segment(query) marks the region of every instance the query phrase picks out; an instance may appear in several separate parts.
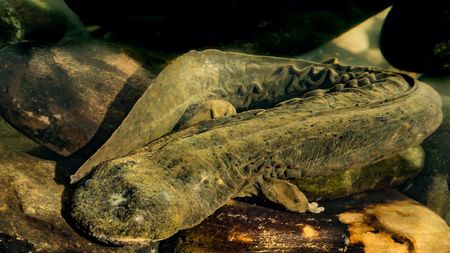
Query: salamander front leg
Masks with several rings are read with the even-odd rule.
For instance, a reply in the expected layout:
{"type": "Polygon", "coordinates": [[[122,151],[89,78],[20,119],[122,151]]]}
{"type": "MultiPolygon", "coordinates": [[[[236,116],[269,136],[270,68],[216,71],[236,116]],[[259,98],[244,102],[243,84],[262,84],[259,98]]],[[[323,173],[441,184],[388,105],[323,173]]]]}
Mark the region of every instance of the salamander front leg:
{"type": "Polygon", "coordinates": [[[224,100],[210,100],[203,103],[196,107],[192,114],[187,120],[180,128],[181,129],[187,128],[197,124],[198,123],[204,121],[222,117],[236,115],[236,110],[232,104],[224,100]]]}
{"type": "Polygon", "coordinates": [[[259,186],[262,192],[266,198],[275,203],[281,204],[287,209],[291,211],[296,212],[302,213],[308,211],[314,213],[321,213],[324,209],[323,207],[319,207],[316,202],[309,202],[305,195],[298,189],[298,187],[286,180],[265,176],[259,180],[259,186]]]}

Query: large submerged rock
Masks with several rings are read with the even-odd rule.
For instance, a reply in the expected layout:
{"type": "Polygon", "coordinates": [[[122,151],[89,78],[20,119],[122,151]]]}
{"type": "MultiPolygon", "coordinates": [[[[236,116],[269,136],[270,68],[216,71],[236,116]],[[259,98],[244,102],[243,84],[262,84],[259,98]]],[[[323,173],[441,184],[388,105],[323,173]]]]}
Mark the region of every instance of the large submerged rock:
{"type": "Polygon", "coordinates": [[[426,3],[417,1],[400,0],[395,2],[390,12],[386,18],[380,36],[380,48],[387,61],[395,67],[399,69],[423,73],[440,73],[446,75],[450,74],[450,1],[432,0],[426,3]]]}
{"type": "Polygon", "coordinates": [[[89,40],[76,40],[57,45],[51,45],[39,43],[22,43],[6,47],[0,50],[0,113],[8,122],[24,134],[50,149],[64,156],[68,156],[81,148],[94,138],[87,149],[94,150],[108,138],[121,122],[136,101],[147,88],[164,65],[163,61],[155,58],[139,59],[133,51],[124,47],[104,42],[89,40]]]}

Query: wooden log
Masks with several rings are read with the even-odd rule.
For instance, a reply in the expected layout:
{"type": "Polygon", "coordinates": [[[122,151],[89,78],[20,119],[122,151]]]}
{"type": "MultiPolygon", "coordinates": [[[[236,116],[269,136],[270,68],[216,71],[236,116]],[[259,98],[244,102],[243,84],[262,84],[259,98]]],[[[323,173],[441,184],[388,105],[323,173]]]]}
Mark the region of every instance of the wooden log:
{"type": "Polygon", "coordinates": [[[176,252],[297,252],[358,252],[372,253],[376,252],[445,253],[450,252],[450,229],[438,215],[402,194],[393,190],[380,191],[364,193],[341,199],[324,202],[325,212],[318,214],[305,213],[301,214],[283,211],[258,205],[234,201],[216,211],[213,215],[194,228],[183,231],[161,247],[169,250],[172,246],[176,252]]]}

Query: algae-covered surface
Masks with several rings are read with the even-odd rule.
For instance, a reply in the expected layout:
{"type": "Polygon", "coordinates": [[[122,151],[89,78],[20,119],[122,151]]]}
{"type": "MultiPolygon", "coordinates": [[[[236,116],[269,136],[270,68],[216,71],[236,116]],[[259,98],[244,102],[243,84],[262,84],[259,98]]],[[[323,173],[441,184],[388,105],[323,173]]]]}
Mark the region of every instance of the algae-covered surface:
{"type": "Polygon", "coordinates": [[[0,31],[1,29],[0,36],[0,47],[1,47],[9,43],[17,43],[23,38],[24,34],[23,28],[20,23],[19,18],[13,7],[6,1],[2,1],[0,4],[0,31]]]}

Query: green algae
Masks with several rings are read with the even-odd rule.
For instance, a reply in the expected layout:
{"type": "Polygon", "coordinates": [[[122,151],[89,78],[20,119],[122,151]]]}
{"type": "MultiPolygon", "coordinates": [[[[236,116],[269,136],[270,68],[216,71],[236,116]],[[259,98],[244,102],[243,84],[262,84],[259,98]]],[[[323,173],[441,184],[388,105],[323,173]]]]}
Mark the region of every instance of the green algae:
{"type": "Polygon", "coordinates": [[[24,35],[24,30],[22,26],[18,15],[15,10],[8,2],[4,1],[0,1],[0,48],[10,43],[16,43],[22,40],[24,35]]]}

